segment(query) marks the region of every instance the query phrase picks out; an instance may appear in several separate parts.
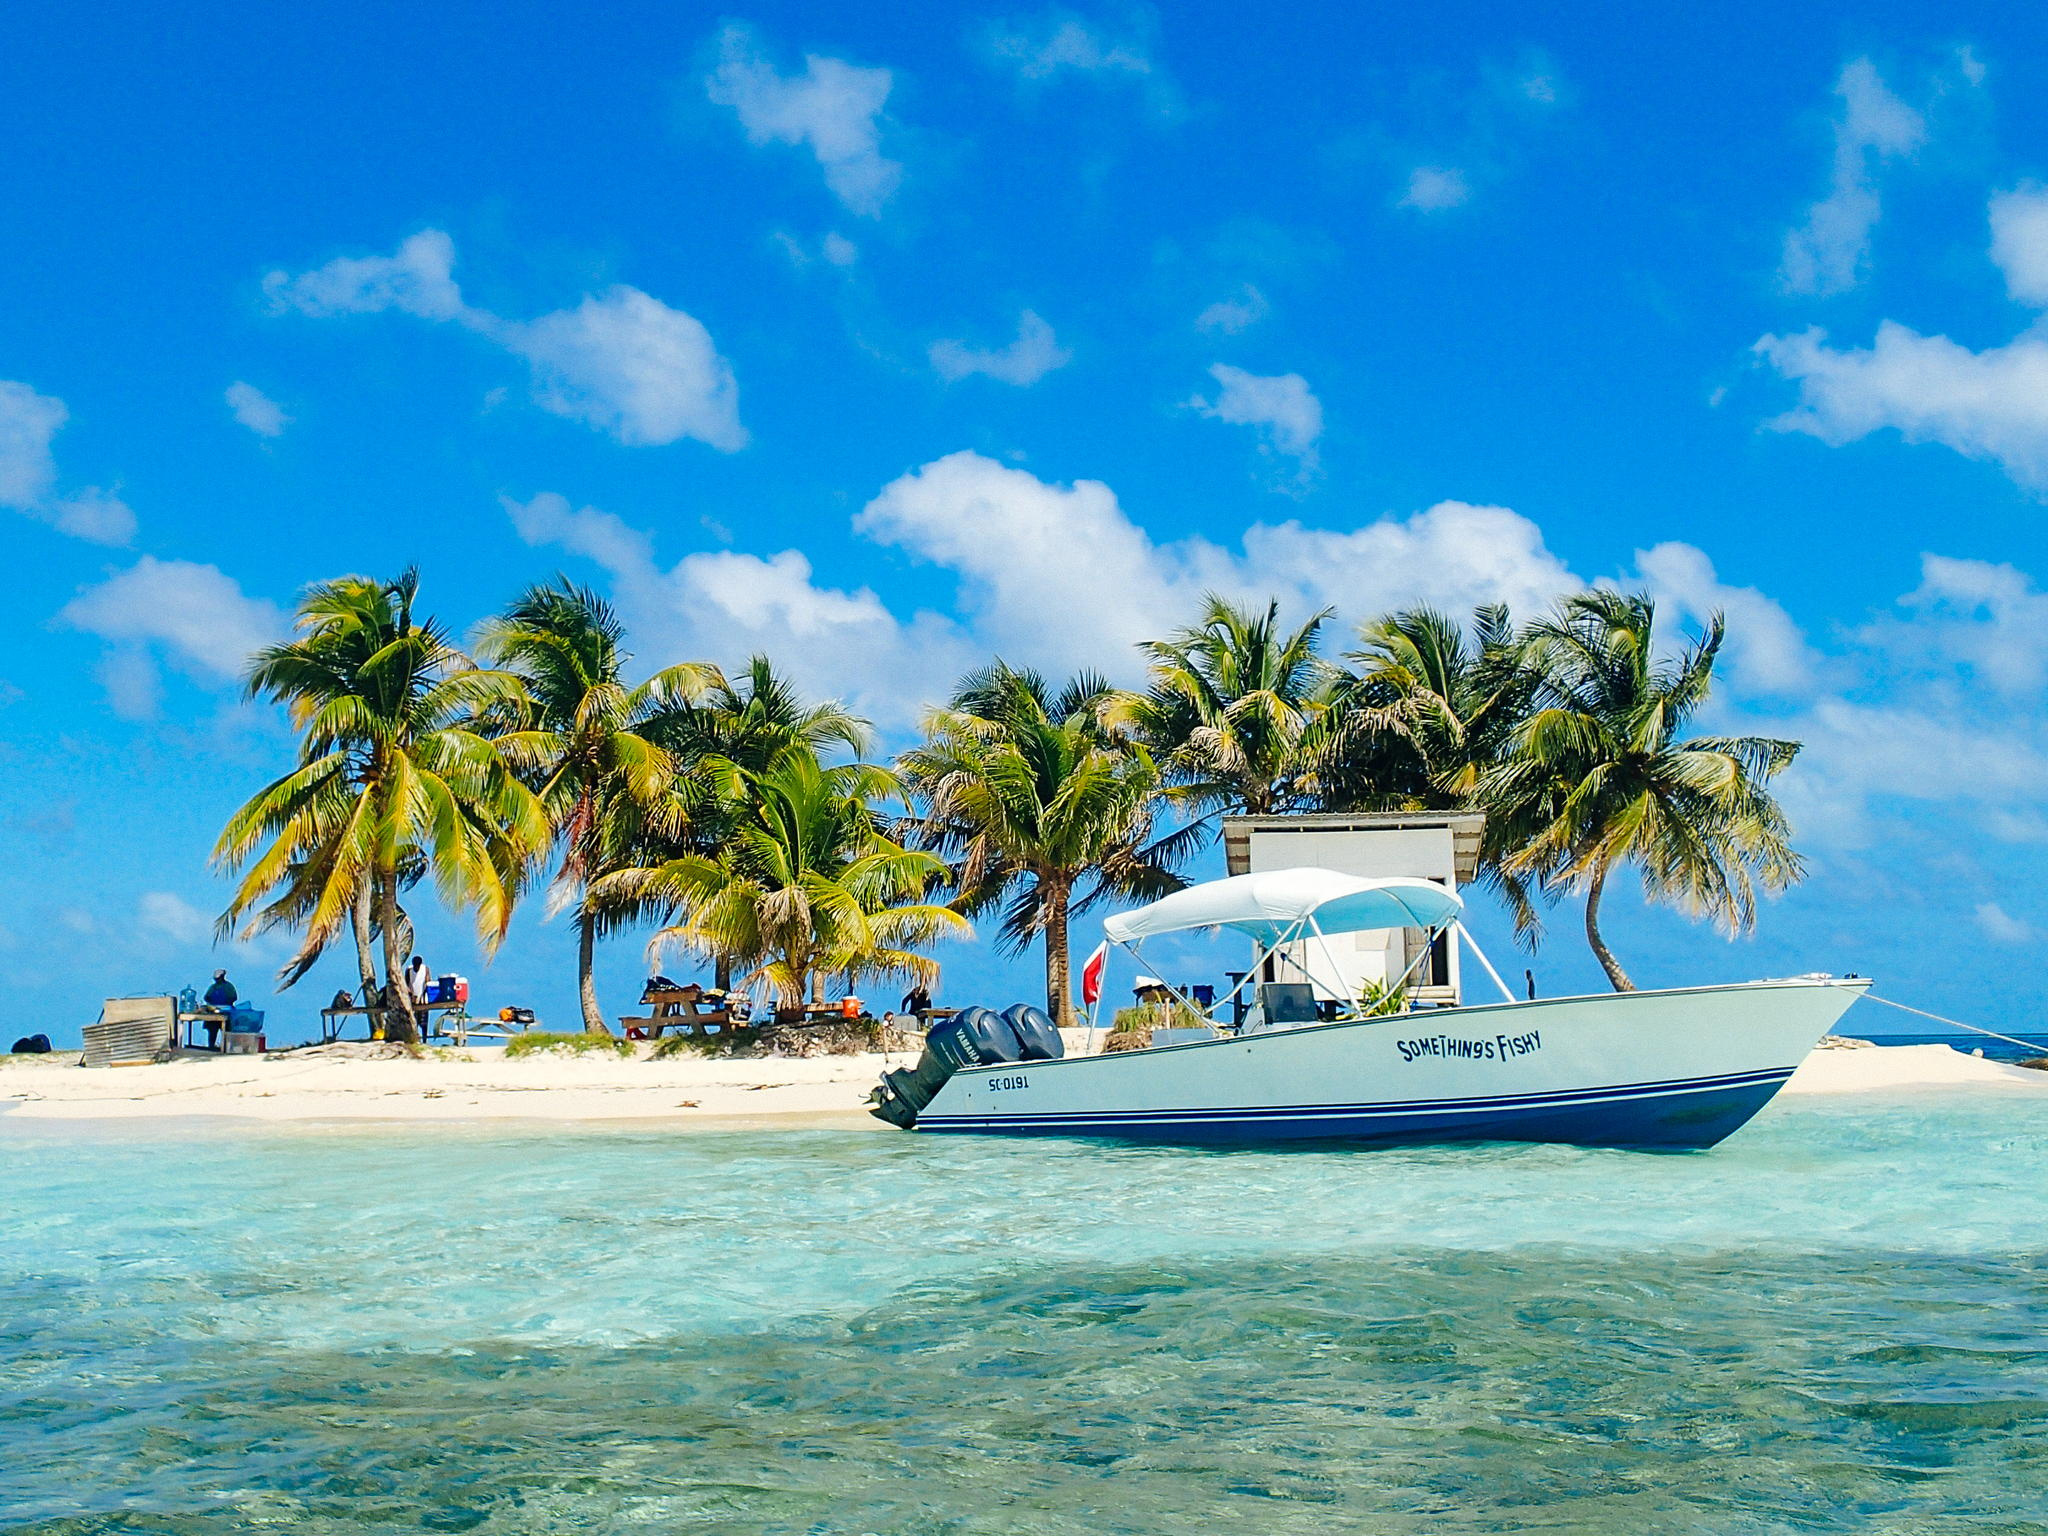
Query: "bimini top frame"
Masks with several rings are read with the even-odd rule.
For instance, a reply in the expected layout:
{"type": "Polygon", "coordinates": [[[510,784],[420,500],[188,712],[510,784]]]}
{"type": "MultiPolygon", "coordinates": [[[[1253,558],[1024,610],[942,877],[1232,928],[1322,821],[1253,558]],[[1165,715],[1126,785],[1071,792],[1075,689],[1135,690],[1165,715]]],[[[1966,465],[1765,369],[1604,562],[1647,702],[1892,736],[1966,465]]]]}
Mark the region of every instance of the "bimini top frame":
{"type": "MultiPolygon", "coordinates": [[[[1143,961],[1138,946],[1150,936],[1225,927],[1252,937],[1259,953],[1253,968],[1218,1008],[1255,976],[1264,958],[1288,943],[1312,939],[1320,949],[1329,935],[1400,928],[1422,929],[1432,942],[1439,933],[1454,926],[1470,945],[1470,937],[1459,920],[1464,905],[1458,894],[1432,881],[1410,877],[1362,878],[1320,868],[1298,868],[1252,873],[1190,887],[1137,910],[1109,917],[1104,924],[1104,937],[1143,961]]],[[[1426,944],[1393,988],[1403,986],[1429,951],[1426,944]]],[[[1479,959],[1506,998],[1515,1000],[1482,954],[1479,959]]],[[[1169,988],[1190,1010],[1203,1011],[1169,988]]]]}
{"type": "Polygon", "coordinates": [[[1398,928],[1438,929],[1458,919],[1464,905],[1459,895],[1429,880],[1407,877],[1368,879],[1319,868],[1297,868],[1252,873],[1189,887],[1136,910],[1112,916],[1104,921],[1104,937],[1123,945],[1164,934],[1220,927],[1244,933],[1267,948],[1289,940],[1308,930],[1331,934],[1398,928]]]}

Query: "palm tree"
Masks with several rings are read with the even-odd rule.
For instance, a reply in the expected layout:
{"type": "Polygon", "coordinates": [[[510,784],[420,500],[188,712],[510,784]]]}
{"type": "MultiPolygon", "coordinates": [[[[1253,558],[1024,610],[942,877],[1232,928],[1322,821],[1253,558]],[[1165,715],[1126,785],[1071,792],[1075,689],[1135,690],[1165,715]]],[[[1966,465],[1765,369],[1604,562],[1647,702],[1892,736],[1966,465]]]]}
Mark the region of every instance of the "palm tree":
{"type": "Polygon", "coordinates": [[[1538,675],[1536,707],[1519,728],[1513,756],[1487,774],[1480,789],[1517,849],[1503,861],[1505,869],[1584,896],[1587,939],[1615,990],[1633,990],[1633,983],[1600,934],[1599,911],[1607,880],[1623,864],[1637,869],[1647,898],[1713,919],[1732,935],[1754,928],[1756,885],[1778,891],[1801,879],[1804,863],[1789,845],[1789,823],[1766,785],[1795,758],[1799,743],[1762,737],[1685,737],[1686,726],[1707,698],[1725,629],[1719,613],[1677,657],[1660,660],[1653,651],[1654,602],[1646,596],[1596,590],[1567,599],[1554,616],[1531,625],[1525,636],[1527,661],[1538,675]]]}
{"type": "MultiPolygon", "coordinates": [[[[1359,648],[1345,655],[1352,668],[1334,696],[1318,737],[1314,778],[1319,809],[1488,810],[1481,788],[1514,750],[1538,683],[1505,604],[1476,608],[1469,633],[1451,617],[1429,608],[1408,609],[1360,625],[1359,648]]],[[[1532,943],[1540,928],[1530,881],[1504,867],[1516,848],[1509,819],[1489,814],[1481,839],[1478,876],[1506,900],[1520,933],[1532,943]]]]}
{"type": "Polygon", "coordinates": [[[924,744],[905,753],[898,764],[922,807],[921,836],[954,861],[955,906],[971,914],[1005,902],[999,944],[1012,953],[1044,939],[1047,1010],[1061,1027],[1071,1026],[1068,919],[1109,895],[1147,900],[1181,885],[1172,869],[1198,832],[1192,826],[1155,841],[1152,827],[1161,798],[1161,776],[1147,748],[1122,737],[1105,722],[1128,701],[1100,679],[1083,675],[1054,692],[1040,674],[999,663],[965,677],[947,706],[927,716],[924,744]]]}
{"type": "Polygon", "coordinates": [[[1307,795],[1315,744],[1314,729],[1326,706],[1335,671],[1315,654],[1318,632],[1333,610],[1324,609],[1290,632],[1281,630],[1277,601],[1268,603],[1263,612],[1208,594],[1200,621],[1165,638],[1140,645],[1152,665],[1149,692],[1117,709],[1118,718],[1151,746],[1181,799],[1195,807],[1261,815],[1295,808],[1307,795]]]}
{"type": "Polygon", "coordinates": [[[644,911],[665,909],[672,920],[654,936],[652,952],[673,945],[749,967],[741,983],[766,982],[784,1010],[822,1001],[826,978],[841,975],[851,987],[870,975],[929,981],[937,976],[938,964],[918,950],[934,940],[972,932],[956,911],[920,899],[944,873],[943,861],[929,853],[905,848],[885,835],[874,801],[901,789],[892,772],[872,764],[827,765],[804,745],[789,745],[758,771],[735,769],[745,785],[739,809],[716,854],[689,852],[652,867],[613,872],[595,882],[597,900],[644,911]]]}
{"type": "Polygon", "coordinates": [[[304,953],[317,954],[346,921],[354,923],[359,943],[373,922],[384,949],[387,1033],[405,1042],[418,1038],[411,1000],[400,981],[406,929],[397,894],[412,868],[430,875],[451,907],[472,909],[487,953],[504,937],[525,865],[547,842],[547,823],[537,801],[511,773],[483,728],[490,717],[511,718],[525,698],[518,678],[475,668],[433,620],[414,617],[418,573],[409,570],[393,582],[349,576],[309,588],[296,613],[297,639],[267,647],[254,657],[245,683],[249,697],[267,696],[285,704],[302,736],[297,767],[260,790],[231,817],[213,851],[217,865],[245,873],[222,921],[229,924],[255,911],[254,929],[290,916],[305,929],[304,953]]]}
{"type": "Polygon", "coordinates": [[[527,589],[503,615],[487,623],[479,639],[480,653],[523,681],[530,704],[525,727],[497,737],[498,748],[534,788],[561,848],[551,909],[575,908],[578,937],[578,993],[585,1032],[608,1035],[594,985],[595,942],[618,916],[583,898],[592,880],[629,864],[634,841],[689,807],[688,797],[675,795],[678,762],[650,738],[649,727],[725,682],[709,663],[685,663],[664,669],[635,687],[625,683],[624,625],[605,601],[563,578],[527,589]]]}

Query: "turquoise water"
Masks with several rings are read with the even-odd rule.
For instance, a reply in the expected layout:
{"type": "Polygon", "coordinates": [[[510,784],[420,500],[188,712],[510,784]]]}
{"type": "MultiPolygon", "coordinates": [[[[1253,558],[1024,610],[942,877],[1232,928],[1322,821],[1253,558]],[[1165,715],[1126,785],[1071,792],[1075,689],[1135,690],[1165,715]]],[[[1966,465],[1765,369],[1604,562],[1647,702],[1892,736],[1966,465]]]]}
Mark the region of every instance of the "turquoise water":
{"type": "Polygon", "coordinates": [[[2048,1532],[2048,1105],[2006,1095],[1784,1102],[1716,1153],[1667,1157],[1543,1147],[1226,1154],[838,1131],[682,1135],[652,1131],[197,1131],[172,1137],[0,1124],[7,1220],[0,1234],[0,1528],[12,1532],[684,1531],[810,1533],[1388,1532],[2048,1532]]]}

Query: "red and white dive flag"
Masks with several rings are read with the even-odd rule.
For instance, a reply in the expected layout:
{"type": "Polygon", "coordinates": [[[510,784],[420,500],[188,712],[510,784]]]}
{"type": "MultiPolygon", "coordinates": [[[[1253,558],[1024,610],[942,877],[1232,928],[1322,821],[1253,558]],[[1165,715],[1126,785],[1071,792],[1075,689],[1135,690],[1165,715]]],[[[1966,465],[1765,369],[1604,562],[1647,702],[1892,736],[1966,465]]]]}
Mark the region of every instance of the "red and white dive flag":
{"type": "Polygon", "coordinates": [[[1108,945],[1106,941],[1099,944],[1083,965],[1081,973],[1081,993],[1083,1004],[1091,1007],[1100,1000],[1108,945]]]}

